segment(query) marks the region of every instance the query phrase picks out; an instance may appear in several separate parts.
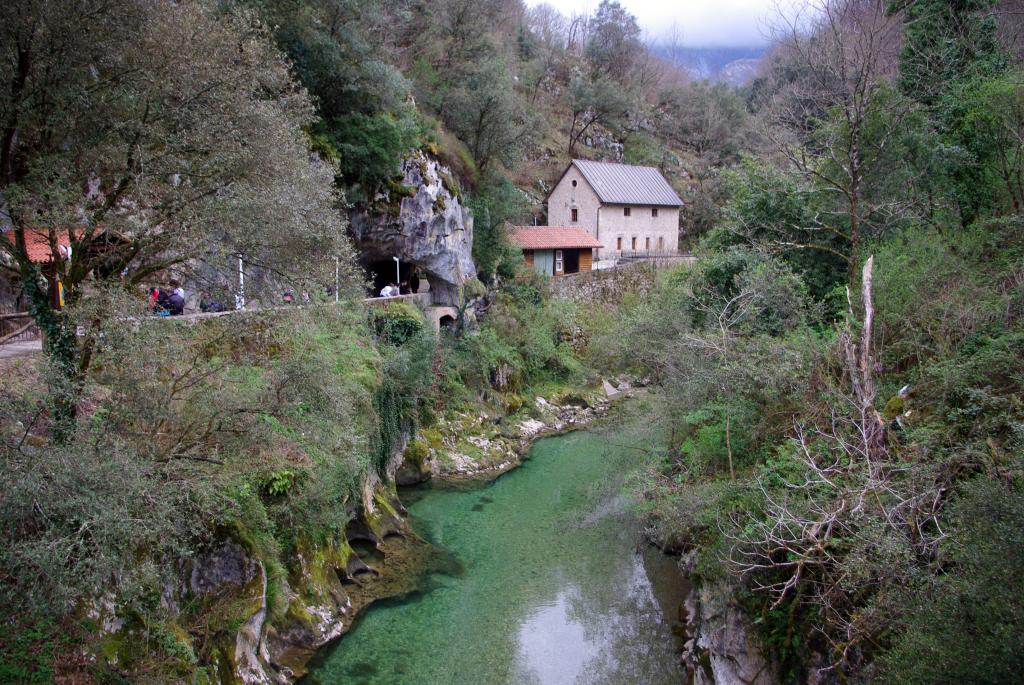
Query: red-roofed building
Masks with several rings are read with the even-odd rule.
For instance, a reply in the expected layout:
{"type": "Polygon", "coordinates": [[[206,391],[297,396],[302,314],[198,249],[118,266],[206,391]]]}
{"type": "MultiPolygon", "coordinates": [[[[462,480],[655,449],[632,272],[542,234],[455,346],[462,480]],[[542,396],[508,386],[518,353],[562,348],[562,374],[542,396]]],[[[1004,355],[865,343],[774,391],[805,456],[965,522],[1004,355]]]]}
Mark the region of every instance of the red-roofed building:
{"type": "Polygon", "coordinates": [[[549,276],[559,276],[592,270],[593,261],[593,250],[603,247],[591,234],[581,227],[563,226],[510,226],[509,233],[510,241],[522,249],[527,263],[540,273],[549,276]]]}
{"type": "MultiPolygon", "coordinates": [[[[39,264],[45,264],[54,261],[52,247],[50,241],[50,233],[43,229],[25,230],[26,249],[30,261],[39,264]]],[[[55,231],[53,236],[59,253],[66,259],[70,253],[70,242],[68,230],[55,231]]],[[[14,239],[14,231],[2,235],[0,239],[9,240],[13,245],[14,239]]]]}
{"type": "MultiPolygon", "coordinates": [[[[49,283],[50,298],[53,308],[61,308],[63,304],[62,293],[54,263],[59,260],[69,260],[71,255],[69,231],[64,229],[51,232],[45,229],[27,229],[24,233],[27,255],[30,261],[38,265],[41,273],[49,283]],[[55,260],[54,247],[57,253],[55,260]]],[[[0,309],[10,313],[22,312],[28,309],[29,304],[26,300],[22,285],[18,278],[7,273],[0,276],[0,309]]],[[[12,248],[16,240],[14,231],[0,232],[0,241],[7,242],[12,248]]],[[[0,251],[13,251],[5,247],[0,245],[0,251]]]]}

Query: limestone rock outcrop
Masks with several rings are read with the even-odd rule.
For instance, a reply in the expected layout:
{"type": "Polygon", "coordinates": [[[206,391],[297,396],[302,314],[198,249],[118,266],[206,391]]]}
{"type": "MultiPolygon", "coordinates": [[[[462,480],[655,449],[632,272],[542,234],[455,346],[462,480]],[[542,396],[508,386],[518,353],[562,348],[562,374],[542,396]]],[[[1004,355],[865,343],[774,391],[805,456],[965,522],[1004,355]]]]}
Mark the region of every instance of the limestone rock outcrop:
{"type": "Polygon", "coordinates": [[[701,586],[694,587],[685,604],[690,620],[690,634],[694,636],[685,646],[684,659],[696,685],[776,685],[780,682],[775,665],[765,655],[765,651],[748,624],[748,620],[741,608],[731,601],[729,590],[723,586],[701,586]]]}
{"type": "Polygon", "coordinates": [[[421,151],[416,151],[402,161],[402,181],[376,197],[368,207],[358,208],[350,216],[351,231],[363,266],[372,272],[377,270],[388,277],[394,272],[393,257],[398,257],[402,264],[412,265],[419,276],[429,282],[435,305],[459,305],[459,289],[465,282],[476,278],[476,270],[472,258],[473,218],[469,209],[463,205],[458,184],[447,168],[421,151]]]}

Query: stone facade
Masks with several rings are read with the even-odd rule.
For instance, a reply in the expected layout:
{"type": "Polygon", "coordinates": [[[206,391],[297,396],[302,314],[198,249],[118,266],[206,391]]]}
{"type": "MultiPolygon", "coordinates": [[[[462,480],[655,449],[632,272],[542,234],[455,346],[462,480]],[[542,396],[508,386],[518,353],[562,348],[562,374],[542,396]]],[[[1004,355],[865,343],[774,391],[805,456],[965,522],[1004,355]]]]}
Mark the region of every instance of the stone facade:
{"type": "Polygon", "coordinates": [[[600,199],[578,169],[571,165],[547,198],[548,217],[548,226],[581,226],[606,247],[598,253],[605,253],[610,246],[598,231],[598,214],[601,207],[600,199]],[[573,216],[573,209],[577,210],[575,220],[573,216]]]}
{"type": "Polygon", "coordinates": [[[573,164],[566,172],[548,197],[548,224],[554,226],[579,226],[584,228],[604,246],[595,254],[598,260],[618,258],[623,252],[644,252],[675,253],[678,248],[679,208],[662,206],[603,204],[582,173],[573,164]]]}

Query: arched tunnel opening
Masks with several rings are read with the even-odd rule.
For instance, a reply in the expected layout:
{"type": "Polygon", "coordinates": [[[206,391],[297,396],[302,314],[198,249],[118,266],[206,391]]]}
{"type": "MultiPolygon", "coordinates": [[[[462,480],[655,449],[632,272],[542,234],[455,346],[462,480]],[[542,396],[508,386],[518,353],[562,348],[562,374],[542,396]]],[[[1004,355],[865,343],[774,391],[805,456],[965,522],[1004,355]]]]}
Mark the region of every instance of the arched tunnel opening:
{"type": "Polygon", "coordinates": [[[439,323],[439,327],[441,331],[454,331],[456,326],[456,317],[448,315],[440,316],[439,323]]]}

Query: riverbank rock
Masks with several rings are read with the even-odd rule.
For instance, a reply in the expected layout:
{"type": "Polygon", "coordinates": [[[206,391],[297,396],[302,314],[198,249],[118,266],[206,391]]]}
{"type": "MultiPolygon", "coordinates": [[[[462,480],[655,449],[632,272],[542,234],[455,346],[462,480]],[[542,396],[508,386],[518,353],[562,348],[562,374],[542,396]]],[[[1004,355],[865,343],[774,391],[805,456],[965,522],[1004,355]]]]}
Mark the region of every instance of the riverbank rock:
{"type": "Polygon", "coordinates": [[[779,681],[776,666],[765,657],[765,653],[756,636],[748,625],[744,611],[731,600],[730,589],[722,583],[709,586],[695,586],[686,602],[686,610],[690,621],[689,634],[693,636],[687,643],[683,657],[695,685],[777,685],[779,681]]]}
{"type": "Polygon", "coordinates": [[[454,412],[438,419],[436,426],[422,431],[422,437],[430,446],[430,469],[432,477],[451,480],[496,475],[520,464],[534,439],[585,426],[607,412],[609,400],[598,387],[583,391],[558,393],[549,398],[539,396],[524,406],[513,416],[492,415],[487,413],[474,414],[454,412]]]}

